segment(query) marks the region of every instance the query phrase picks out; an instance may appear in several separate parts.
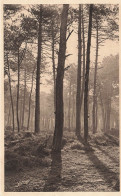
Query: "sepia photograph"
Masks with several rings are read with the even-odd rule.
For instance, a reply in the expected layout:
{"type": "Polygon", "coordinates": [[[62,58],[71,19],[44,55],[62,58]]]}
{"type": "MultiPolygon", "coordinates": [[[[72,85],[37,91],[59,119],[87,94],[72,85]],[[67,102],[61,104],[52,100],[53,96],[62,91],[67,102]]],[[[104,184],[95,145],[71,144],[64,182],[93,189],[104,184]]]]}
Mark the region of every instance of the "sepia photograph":
{"type": "Polygon", "coordinates": [[[37,4],[16,4],[9,1],[3,5],[3,39],[4,49],[3,53],[4,57],[4,96],[4,192],[120,192],[120,159],[119,92],[119,4],[114,3],[106,4],[87,3],[75,4],[73,0],[71,4],[42,4],[41,1],[37,4]]]}

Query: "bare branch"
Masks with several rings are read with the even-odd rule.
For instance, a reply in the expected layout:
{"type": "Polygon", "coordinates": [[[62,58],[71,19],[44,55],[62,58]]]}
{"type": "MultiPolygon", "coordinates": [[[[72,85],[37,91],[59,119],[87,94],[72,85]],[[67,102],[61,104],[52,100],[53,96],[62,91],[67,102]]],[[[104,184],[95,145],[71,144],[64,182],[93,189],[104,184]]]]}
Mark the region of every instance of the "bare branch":
{"type": "Polygon", "coordinates": [[[64,57],[66,58],[70,56],[74,54],[69,54],[64,57]]]}
{"type": "Polygon", "coordinates": [[[67,66],[64,70],[65,71],[67,71],[70,67],[71,66],[67,66]]]}
{"type": "Polygon", "coordinates": [[[74,30],[72,30],[69,34],[66,40],[67,41],[71,35],[74,30]]]}

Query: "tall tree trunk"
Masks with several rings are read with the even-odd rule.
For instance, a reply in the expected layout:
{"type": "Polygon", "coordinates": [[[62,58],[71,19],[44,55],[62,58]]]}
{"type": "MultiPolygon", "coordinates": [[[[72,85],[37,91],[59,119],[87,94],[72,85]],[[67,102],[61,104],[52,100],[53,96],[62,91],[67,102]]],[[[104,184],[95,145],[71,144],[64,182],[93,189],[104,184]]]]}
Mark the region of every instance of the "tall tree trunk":
{"type": "Polygon", "coordinates": [[[79,5],[79,12],[78,27],[78,62],[77,77],[77,87],[76,102],[76,133],[77,137],[80,136],[80,132],[81,126],[80,121],[80,117],[81,101],[81,52],[82,48],[81,33],[81,5],[79,5]]]}
{"type": "Polygon", "coordinates": [[[54,89],[54,113],[56,109],[56,80],[55,67],[55,46],[54,33],[53,25],[54,25],[52,20],[51,32],[52,30],[52,56],[53,70],[53,75],[54,89]]]}
{"type": "Polygon", "coordinates": [[[74,128],[74,118],[75,114],[74,116],[75,112],[75,105],[74,92],[74,86],[73,84],[73,89],[72,102],[72,128],[74,128]]]}
{"type": "MultiPolygon", "coordinates": [[[[35,126],[34,122],[35,118],[33,114],[32,116],[31,114],[30,119],[29,129],[33,132],[34,128],[34,124],[35,126]]],[[[31,110],[32,112],[30,113],[34,113],[34,108],[31,108],[31,110]]]]}
{"type": "Polygon", "coordinates": [[[64,127],[66,128],[67,127],[66,120],[67,119],[66,116],[66,110],[65,108],[64,115],[64,127]]]}
{"type": "Polygon", "coordinates": [[[89,22],[88,35],[87,48],[87,52],[86,67],[85,80],[85,84],[84,99],[84,136],[85,142],[87,142],[88,136],[88,91],[89,81],[89,77],[90,61],[90,55],[91,39],[92,23],[92,16],[93,6],[91,3],[89,13],[89,22]]]}
{"type": "Polygon", "coordinates": [[[97,98],[96,95],[97,97],[96,93],[97,95],[96,90],[97,85],[96,87],[97,79],[97,73],[98,59],[98,47],[99,49],[98,40],[98,20],[96,17],[96,54],[95,65],[94,80],[94,84],[93,99],[93,112],[92,110],[93,117],[92,115],[93,118],[92,119],[93,133],[96,133],[97,129],[96,131],[96,108],[97,102],[96,104],[97,100],[97,98]]]}
{"type": "Polygon", "coordinates": [[[26,69],[25,67],[24,76],[24,95],[23,104],[23,108],[22,121],[22,129],[24,125],[24,117],[25,109],[25,105],[26,91],[26,69]]]}
{"type": "Polygon", "coordinates": [[[85,77],[85,38],[84,34],[85,36],[84,22],[83,9],[83,4],[82,7],[82,29],[83,43],[83,79],[82,84],[81,97],[81,109],[82,107],[84,93],[85,77]]]}
{"type": "Polygon", "coordinates": [[[36,99],[35,106],[35,133],[39,133],[40,131],[40,72],[41,62],[41,58],[42,42],[42,7],[40,7],[40,12],[39,21],[39,25],[38,40],[38,52],[37,63],[36,78],[36,96],[35,101],[36,99]]]}
{"type": "Polygon", "coordinates": [[[100,97],[99,95],[100,101],[101,105],[100,103],[102,113],[102,117],[103,125],[103,131],[105,131],[105,114],[104,105],[102,97],[101,89],[99,87],[99,91],[100,95],[99,93],[100,97]]]}
{"type": "Polygon", "coordinates": [[[95,108],[96,112],[95,119],[95,129],[97,133],[98,121],[98,109],[97,98],[97,94],[96,96],[96,101],[95,108]]]}
{"type": "Polygon", "coordinates": [[[10,113],[10,127],[12,127],[12,119],[11,110],[10,113]]]}
{"type": "Polygon", "coordinates": [[[70,122],[71,118],[70,120],[71,116],[71,80],[70,78],[69,87],[69,98],[68,111],[68,128],[70,132],[70,127],[71,125],[70,124],[71,120],[70,122]]]}
{"type": "Polygon", "coordinates": [[[30,94],[29,99],[29,107],[28,116],[27,127],[27,131],[29,128],[30,119],[31,109],[31,99],[33,87],[34,76],[35,68],[34,69],[32,75],[32,82],[30,94]]]}
{"type": "Polygon", "coordinates": [[[20,83],[20,62],[19,51],[19,47],[18,50],[18,78],[17,91],[17,102],[16,109],[17,119],[17,123],[18,133],[20,131],[19,118],[19,89],[20,85],[19,87],[20,83]]]}
{"type": "Polygon", "coordinates": [[[6,125],[9,126],[9,123],[10,119],[9,121],[10,118],[11,106],[10,104],[8,112],[8,116],[6,125]]]}
{"type": "Polygon", "coordinates": [[[8,70],[8,75],[9,85],[10,95],[11,103],[12,115],[12,119],[13,133],[14,131],[15,126],[14,115],[14,108],[13,101],[12,92],[11,81],[11,77],[10,68],[8,60],[8,56],[7,58],[8,70]]]}
{"type": "Polygon", "coordinates": [[[106,122],[106,131],[110,130],[110,121],[111,107],[111,98],[109,97],[107,102],[107,106],[106,115],[107,115],[106,122]]]}
{"type": "Polygon", "coordinates": [[[61,145],[63,133],[63,98],[63,87],[64,69],[65,62],[66,44],[66,39],[67,23],[67,19],[69,6],[68,4],[64,4],[63,7],[61,18],[60,36],[60,43],[59,47],[58,62],[57,74],[56,81],[56,106],[55,123],[55,128],[53,140],[53,146],[52,148],[53,152],[57,152],[61,151],[61,145]]]}
{"type": "MultiPolygon", "coordinates": [[[[21,103],[20,108],[20,128],[22,128],[22,116],[23,108],[22,97],[21,100],[20,105],[21,103]]],[[[20,100],[19,99],[19,101],[20,101],[20,100]]]]}

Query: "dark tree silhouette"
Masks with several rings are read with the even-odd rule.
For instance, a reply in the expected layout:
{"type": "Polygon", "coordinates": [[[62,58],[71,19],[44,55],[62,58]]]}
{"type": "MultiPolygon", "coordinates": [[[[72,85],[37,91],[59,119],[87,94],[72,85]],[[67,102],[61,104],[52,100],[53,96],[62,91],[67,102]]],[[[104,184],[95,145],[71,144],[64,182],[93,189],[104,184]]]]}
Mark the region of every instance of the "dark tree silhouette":
{"type": "Polygon", "coordinates": [[[92,23],[92,18],[93,4],[90,5],[89,16],[89,21],[88,36],[87,47],[87,51],[86,66],[85,80],[85,84],[84,99],[84,136],[85,142],[87,142],[88,136],[88,93],[89,77],[90,61],[90,55],[91,39],[92,23]]]}
{"type": "Polygon", "coordinates": [[[63,117],[64,119],[63,110],[63,87],[64,69],[65,61],[66,43],[66,38],[67,24],[68,10],[69,6],[68,4],[64,4],[63,7],[61,18],[60,36],[60,43],[59,47],[58,62],[57,74],[56,83],[56,106],[55,123],[55,128],[53,141],[53,145],[52,150],[55,151],[61,151],[61,145],[63,133],[63,117]]]}
{"type": "Polygon", "coordinates": [[[81,55],[82,48],[81,33],[81,5],[79,5],[79,11],[78,26],[78,62],[77,77],[77,87],[76,102],[76,132],[77,138],[80,134],[80,117],[81,101],[81,59],[82,53],[81,55]]]}
{"type": "Polygon", "coordinates": [[[35,109],[35,133],[41,132],[40,131],[40,71],[41,61],[41,57],[42,41],[42,6],[40,6],[39,20],[39,24],[38,39],[38,52],[37,63],[36,78],[36,94],[35,109]]]}

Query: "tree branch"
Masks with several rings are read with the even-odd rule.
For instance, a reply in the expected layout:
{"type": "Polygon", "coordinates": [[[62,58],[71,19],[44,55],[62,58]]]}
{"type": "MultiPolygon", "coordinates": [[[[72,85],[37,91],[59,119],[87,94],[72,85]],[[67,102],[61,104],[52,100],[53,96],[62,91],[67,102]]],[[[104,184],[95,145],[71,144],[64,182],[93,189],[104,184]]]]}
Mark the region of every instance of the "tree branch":
{"type": "Polygon", "coordinates": [[[67,41],[71,35],[74,30],[72,30],[69,34],[67,38],[66,39],[66,43],[67,41]]]}

